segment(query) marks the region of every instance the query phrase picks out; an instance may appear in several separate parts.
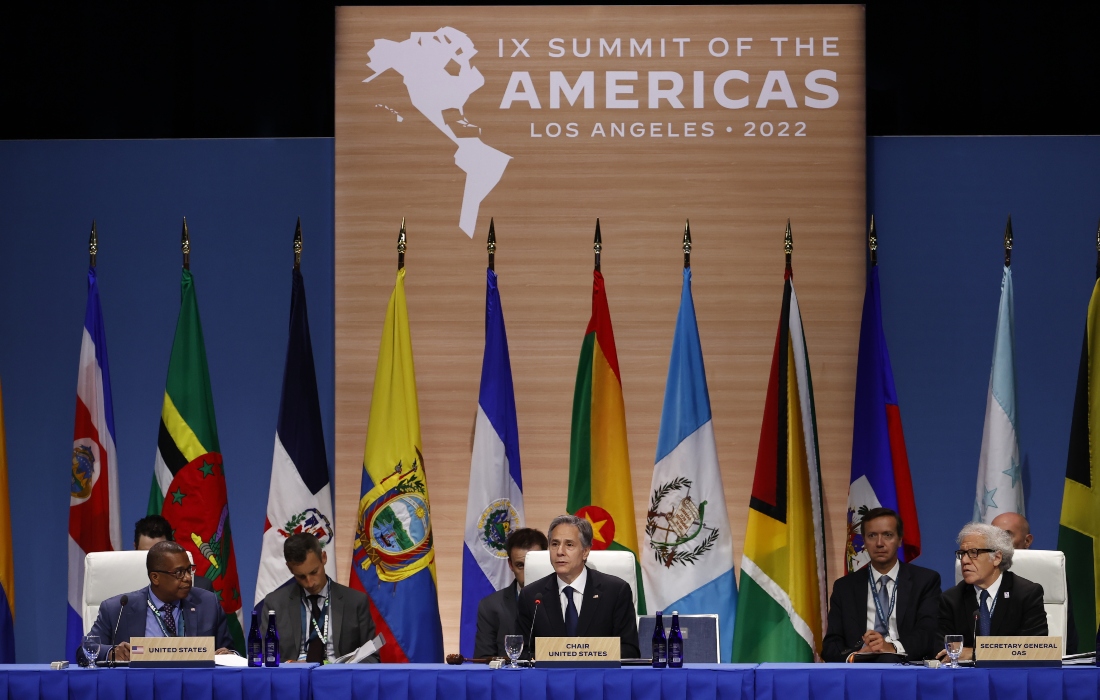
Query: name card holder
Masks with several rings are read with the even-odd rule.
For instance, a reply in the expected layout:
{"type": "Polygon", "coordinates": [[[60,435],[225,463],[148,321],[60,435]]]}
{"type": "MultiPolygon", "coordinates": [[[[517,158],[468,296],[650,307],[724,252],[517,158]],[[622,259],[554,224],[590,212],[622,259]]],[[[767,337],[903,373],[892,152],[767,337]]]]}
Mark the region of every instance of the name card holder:
{"type": "Polygon", "coordinates": [[[985,668],[1010,667],[1060,667],[1062,663],[1062,636],[980,636],[976,638],[975,666],[985,668]]]}
{"type": "Polygon", "coordinates": [[[619,637],[538,637],[535,641],[536,654],[535,668],[619,668],[621,664],[621,641],[619,637]]]}
{"type": "Polygon", "coordinates": [[[213,668],[215,664],[215,637],[133,637],[131,641],[131,654],[130,667],[135,668],[213,668]]]}

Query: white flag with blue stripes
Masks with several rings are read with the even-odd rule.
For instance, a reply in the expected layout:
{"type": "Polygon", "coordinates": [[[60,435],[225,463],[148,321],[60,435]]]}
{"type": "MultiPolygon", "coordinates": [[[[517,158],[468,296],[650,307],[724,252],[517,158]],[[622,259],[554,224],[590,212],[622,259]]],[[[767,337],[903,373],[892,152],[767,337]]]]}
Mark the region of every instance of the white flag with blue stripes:
{"type": "Polygon", "coordinates": [[[509,568],[505,540],[510,532],[523,526],[524,516],[518,433],[513,385],[504,321],[495,271],[489,269],[487,275],[485,345],[477,415],[475,426],[463,551],[462,601],[460,631],[460,651],[464,656],[473,657],[478,604],[482,598],[510,584],[513,577],[509,568]]]}
{"type": "Polygon", "coordinates": [[[720,660],[731,660],[737,600],[732,540],[712,424],[710,402],[691,289],[691,269],[684,268],[682,294],[671,355],[641,557],[647,605],[651,610],[673,611],[683,614],[719,614],[720,660]]]}
{"type": "Polygon", "coordinates": [[[1001,513],[1012,512],[1025,514],[1022,468],[1018,440],[1015,382],[1013,289],[1011,267],[1004,266],[1001,294],[979,464],[973,520],[988,523],[1001,513]]]}

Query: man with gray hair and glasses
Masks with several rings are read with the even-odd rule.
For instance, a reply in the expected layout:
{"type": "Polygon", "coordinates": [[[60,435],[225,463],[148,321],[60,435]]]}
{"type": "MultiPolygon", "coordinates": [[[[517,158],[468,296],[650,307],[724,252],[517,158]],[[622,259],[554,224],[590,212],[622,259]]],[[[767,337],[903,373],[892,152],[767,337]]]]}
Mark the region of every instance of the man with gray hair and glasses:
{"type": "MultiPolygon", "coordinates": [[[[944,635],[964,635],[962,659],[972,659],[976,636],[1047,636],[1048,630],[1042,586],[1010,572],[1014,549],[1010,535],[1003,530],[988,524],[971,522],[964,526],[958,536],[959,549],[954,553],[961,563],[962,581],[941,595],[939,634],[944,635]]],[[[940,659],[947,654],[940,651],[940,659]]]]}
{"type": "MultiPolygon", "coordinates": [[[[621,658],[639,658],[637,623],[630,586],[623,579],[588,568],[586,562],[592,548],[593,533],[591,522],[573,515],[562,515],[553,519],[549,528],[549,551],[554,573],[524,586],[519,599],[520,630],[531,639],[531,647],[538,637],[566,637],[573,636],[620,637],[621,658]]],[[[524,650],[524,655],[533,655],[534,649],[524,650]]]]}

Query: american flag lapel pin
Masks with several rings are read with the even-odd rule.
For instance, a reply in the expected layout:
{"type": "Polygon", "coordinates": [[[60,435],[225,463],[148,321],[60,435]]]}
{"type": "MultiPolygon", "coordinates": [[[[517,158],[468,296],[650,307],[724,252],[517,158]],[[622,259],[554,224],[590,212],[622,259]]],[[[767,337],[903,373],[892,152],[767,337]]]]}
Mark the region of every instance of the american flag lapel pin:
{"type": "Polygon", "coordinates": [[[599,594],[595,594],[591,597],[594,599],[598,599],[599,598],[599,594]]]}

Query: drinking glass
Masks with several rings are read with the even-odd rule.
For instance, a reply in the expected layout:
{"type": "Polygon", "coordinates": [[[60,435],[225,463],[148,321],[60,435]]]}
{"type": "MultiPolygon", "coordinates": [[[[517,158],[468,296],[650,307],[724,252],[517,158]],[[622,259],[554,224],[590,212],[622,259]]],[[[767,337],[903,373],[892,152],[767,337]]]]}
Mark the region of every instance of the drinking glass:
{"type": "Polygon", "coordinates": [[[949,668],[959,668],[958,659],[963,648],[963,635],[945,635],[945,648],[950,659],[949,668]]]}
{"type": "Polygon", "coordinates": [[[510,668],[518,668],[517,664],[517,660],[522,652],[524,644],[524,640],[522,635],[514,634],[505,636],[505,650],[507,655],[510,660],[510,668]]]}
{"type": "Polygon", "coordinates": [[[82,642],[82,648],[86,657],[90,663],[90,668],[95,669],[97,657],[100,649],[100,641],[97,635],[90,634],[83,637],[82,642]]]}

